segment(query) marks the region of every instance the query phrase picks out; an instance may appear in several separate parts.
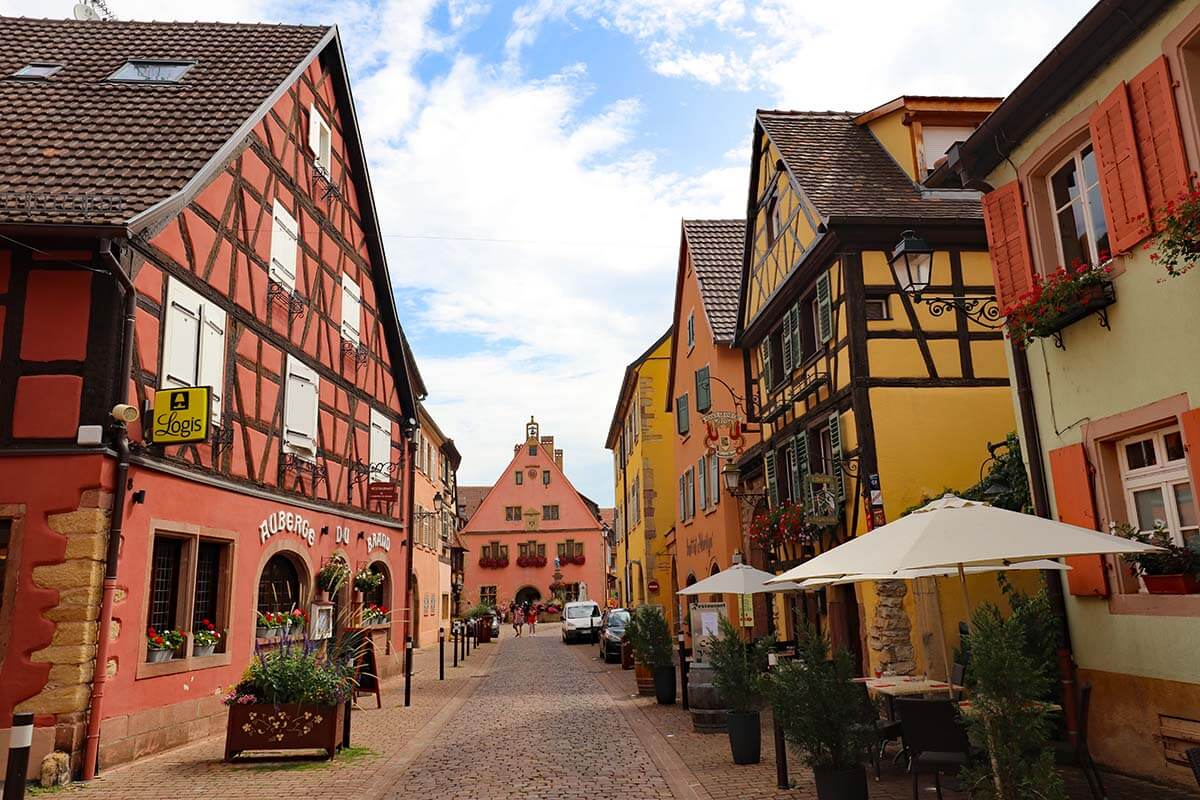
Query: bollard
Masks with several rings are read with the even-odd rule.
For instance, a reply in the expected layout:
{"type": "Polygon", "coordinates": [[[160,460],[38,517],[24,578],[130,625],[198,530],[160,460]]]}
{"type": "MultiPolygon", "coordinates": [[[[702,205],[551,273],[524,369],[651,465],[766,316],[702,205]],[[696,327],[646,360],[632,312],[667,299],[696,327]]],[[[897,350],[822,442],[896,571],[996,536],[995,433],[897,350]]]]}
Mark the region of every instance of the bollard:
{"type": "Polygon", "coordinates": [[[344,712],[342,738],[342,744],[343,748],[349,748],[351,737],[351,716],[353,704],[353,692],[352,697],[345,702],[344,712]]]}
{"type": "Polygon", "coordinates": [[[445,649],[445,632],[444,628],[439,628],[439,680],[444,681],[445,677],[444,651],[445,649]]]}
{"type": "Polygon", "coordinates": [[[452,630],[453,644],[452,648],[453,652],[453,667],[458,668],[459,652],[459,627],[456,625],[452,625],[452,630]]]}
{"type": "Polygon", "coordinates": [[[464,659],[469,656],[471,643],[470,638],[470,622],[464,622],[464,630],[463,634],[464,638],[464,659]]]}
{"type": "MultiPolygon", "coordinates": [[[[777,779],[777,787],[782,790],[790,789],[790,779],[788,773],[786,743],[782,727],[778,717],[772,714],[773,732],[777,779]]],[[[778,664],[778,655],[772,652],[768,654],[768,670],[774,669],[778,664]]]]}
{"type": "Polygon", "coordinates": [[[685,634],[678,634],[679,653],[680,675],[681,681],[682,703],[683,710],[689,710],[688,693],[688,669],[687,652],[685,642],[685,634]]]}
{"type": "Polygon", "coordinates": [[[413,647],[413,640],[411,636],[407,636],[405,642],[405,651],[406,649],[404,669],[405,671],[404,702],[404,706],[408,708],[411,704],[411,689],[412,669],[413,647]]]}
{"type": "Polygon", "coordinates": [[[34,715],[30,713],[15,713],[12,717],[12,721],[3,796],[3,800],[21,800],[25,797],[26,776],[32,739],[34,715]]]}

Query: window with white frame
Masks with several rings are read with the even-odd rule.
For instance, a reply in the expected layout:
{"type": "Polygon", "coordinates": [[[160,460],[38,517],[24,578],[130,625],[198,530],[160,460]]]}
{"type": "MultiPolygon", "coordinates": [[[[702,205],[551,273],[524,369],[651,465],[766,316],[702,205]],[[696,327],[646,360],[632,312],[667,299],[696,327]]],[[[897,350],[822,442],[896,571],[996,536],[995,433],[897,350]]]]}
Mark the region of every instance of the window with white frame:
{"type": "Polygon", "coordinates": [[[369,480],[382,482],[392,479],[390,467],[392,435],[392,424],[390,419],[384,414],[373,407],[370,412],[369,456],[370,468],[370,476],[369,480]]]}
{"type": "Polygon", "coordinates": [[[1053,226],[1062,266],[1069,267],[1077,263],[1099,264],[1110,259],[1109,238],[1095,154],[1090,142],[1066,158],[1048,177],[1048,187],[1055,218],[1053,226]]]}
{"type": "Polygon", "coordinates": [[[269,279],[290,289],[294,289],[296,284],[298,253],[298,225],[294,217],[276,200],[272,207],[272,231],[270,243],[270,254],[269,279]]]}
{"type": "Polygon", "coordinates": [[[357,283],[347,275],[342,274],[342,307],[341,334],[343,338],[357,345],[360,341],[361,317],[361,290],[357,283]]]}
{"type": "Polygon", "coordinates": [[[314,156],[314,162],[328,177],[331,173],[332,153],[331,155],[332,139],[331,128],[319,112],[313,103],[309,110],[309,148],[314,156]]]}
{"type": "Polygon", "coordinates": [[[284,432],[283,443],[284,451],[311,461],[315,460],[317,452],[317,429],[319,394],[319,377],[316,372],[294,356],[289,355],[287,361],[284,419],[284,432]]]}
{"type": "Polygon", "coordinates": [[[195,386],[211,386],[211,416],[214,423],[220,424],[224,382],[226,311],[205,299],[182,282],[171,277],[168,284],[160,387],[165,389],[195,386]]]}
{"type": "Polygon", "coordinates": [[[1170,427],[1124,439],[1117,444],[1125,502],[1130,521],[1142,532],[1153,532],[1157,521],[1162,521],[1176,544],[1184,545],[1200,534],[1200,526],[1181,432],[1178,427],[1170,427]]]}
{"type": "Polygon", "coordinates": [[[689,351],[695,346],[695,327],[694,310],[688,315],[686,327],[687,335],[687,344],[689,351]]]}

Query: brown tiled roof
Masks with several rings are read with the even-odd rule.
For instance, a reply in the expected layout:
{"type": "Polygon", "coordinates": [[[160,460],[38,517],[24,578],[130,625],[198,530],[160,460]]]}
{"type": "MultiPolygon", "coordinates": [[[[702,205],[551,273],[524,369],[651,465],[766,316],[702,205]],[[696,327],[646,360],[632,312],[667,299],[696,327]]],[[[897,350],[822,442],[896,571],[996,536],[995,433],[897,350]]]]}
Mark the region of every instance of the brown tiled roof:
{"type": "Polygon", "coordinates": [[[459,485],[457,489],[459,506],[461,510],[460,515],[468,522],[482,503],[492,487],[488,486],[469,486],[459,485]]]}
{"type": "Polygon", "coordinates": [[[705,310],[717,343],[727,343],[732,341],[736,330],[738,301],[744,245],[745,220],[684,220],[683,225],[691,260],[698,278],[705,310]]]}
{"type": "Polygon", "coordinates": [[[982,219],[980,202],[976,196],[964,197],[925,196],[866,127],[854,123],[855,114],[846,112],[807,112],[760,110],[756,116],[801,187],[823,217],[850,216],[884,218],[982,219]]]}
{"type": "Polygon", "coordinates": [[[0,144],[0,222],[61,222],[119,225],[178,192],[305,60],[331,28],[248,24],[52,20],[0,17],[0,107],[5,108],[0,144]],[[168,59],[196,62],[177,84],[162,85],[112,82],[106,79],[130,58],[168,59]],[[112,199],[112,203],[50,211],[28,210],[12,198],[49,192],[77,198],[90,194],[112,199]],[[25,80],[6,77],[30,62],[58,63],[63,68],[46,80],[25,80]]]}
{"type": "Polygon", "coordinates": [[[603,507],[599,509],[600,515],[600,520],[602,524],[612,528],[615,520],[615,508],[609,507],[603,507]]]}

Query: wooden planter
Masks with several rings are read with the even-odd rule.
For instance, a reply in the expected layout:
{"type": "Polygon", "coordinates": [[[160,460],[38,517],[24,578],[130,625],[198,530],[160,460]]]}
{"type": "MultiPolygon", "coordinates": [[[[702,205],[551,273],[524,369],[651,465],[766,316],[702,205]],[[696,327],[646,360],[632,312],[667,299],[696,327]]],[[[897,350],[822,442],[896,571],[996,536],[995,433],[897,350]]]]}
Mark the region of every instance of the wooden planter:
{"type": "Polygon", "coordinates": [[[635,676],[639,695],[648,696],[655,696],[655,685],[654,681],[653,668],[639,662],[635,662],[635,676]]]}
{"type": "Polygon", "coordinates": [[[326,751],[327,758],[332,758],[341,747],[343,706],[324,707],[298,704],[258,704],[238,705],[228,706],[228,718],[224,760],[229,761],[241,753],[249,751],[320,750],[326,751]]]}
{"type": "Polygon", "coordinates": [[[1156,594],[1195,594],[1200,593],[1200,584],[1193,575],[1181,574],[1145,576],[1142,579],[1149,593],[1156,594]]]}

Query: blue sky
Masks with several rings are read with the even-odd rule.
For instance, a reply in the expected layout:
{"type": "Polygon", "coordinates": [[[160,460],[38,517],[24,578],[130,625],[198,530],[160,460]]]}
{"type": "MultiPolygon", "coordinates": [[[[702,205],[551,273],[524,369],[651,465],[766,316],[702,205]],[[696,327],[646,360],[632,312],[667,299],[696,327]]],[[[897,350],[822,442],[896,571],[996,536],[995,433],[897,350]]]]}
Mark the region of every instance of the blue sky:
{"type": "MultiPolygon", "coordinates": [[[[680,218],[736,217],[744,209],[750,132],[755,107],[865,110],[904,93],[1001,95],[1010,90],[1092,5],[1084,0],[920,0],[850,0],[824,5],[807,0],[529,0],[517,3],[482,0],[187,0],[108,0],[118,18],[338,23],[351,64],[353,85],[402,320],[429,388],[428,407],[464,455],[462,483],[493,483],[532,413],[566,451],[566,470],[579,489],[603,504],[613,501],[611,457],[603,446],[624,366],[657,338],[670,322],[680,218]]],[[[74,0],[0,0],[0,12],[33,16],[68,16],[74,0]]]]}

